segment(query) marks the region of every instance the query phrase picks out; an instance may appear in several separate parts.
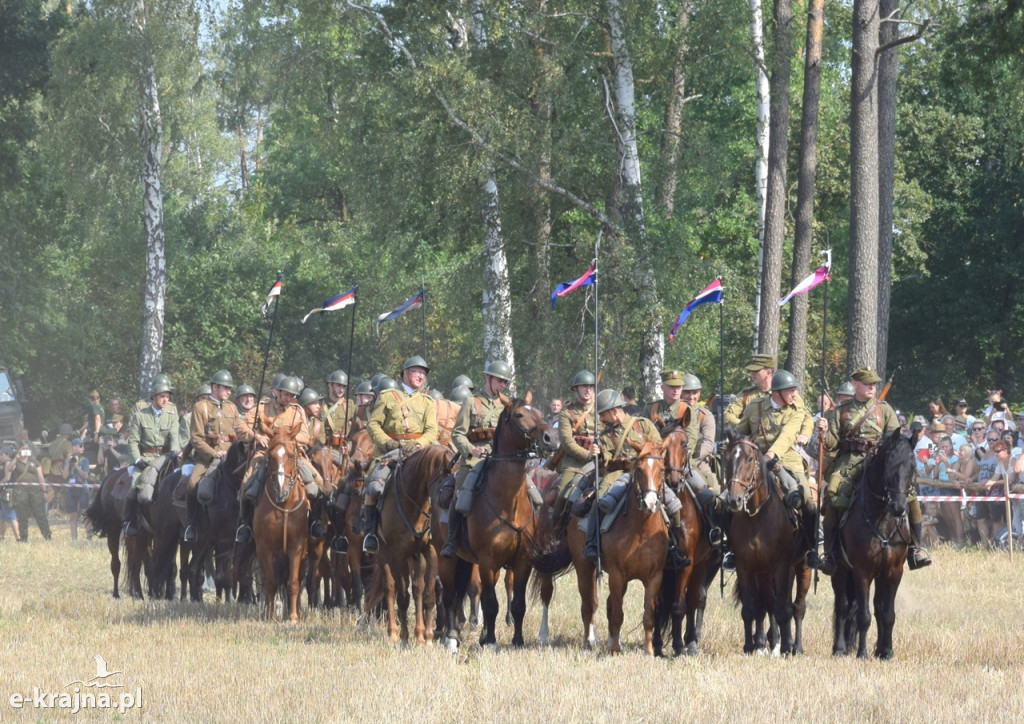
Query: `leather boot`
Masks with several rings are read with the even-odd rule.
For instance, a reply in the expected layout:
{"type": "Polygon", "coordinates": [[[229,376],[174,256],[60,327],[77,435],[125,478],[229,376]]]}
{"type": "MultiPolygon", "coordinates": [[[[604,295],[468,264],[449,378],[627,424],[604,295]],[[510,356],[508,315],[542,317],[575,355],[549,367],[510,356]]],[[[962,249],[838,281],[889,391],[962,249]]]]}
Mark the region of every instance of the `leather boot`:
{"type": "Polygon", "coordinates": [[[251,526],[253,514],[253,509],[251,501],[247,497],[243,497],[240,507],[240,512],[242,521],[236,532],[235,542],[242,544],[248,543],[252,538],[252,533],[251,526]]]}
{"type": "Polygon", "coordinates": [[[445,558],[453,559],[457,557],[458,549],[465,525],[465,519],[463,515],[454,509],[454,504],[449,512],[448,531],[447,539],[440,553],[445,558]]]}
{"type": "Polygon", "coordinates": [[[821,562],[818,553],[818,534],[819,518],[818,509],[810,504],[806,504],[802,510],[801,521],[803,529],[804,538],[804,542],[807,549],[807,565],[811,568],[819,568],[821,562]]]}
{"type": "Polygon", "coordinates": [[[931,565],[932,562],[926,550],[921,546],[920,542],[922,539],[922,522],[911,523],[912,540],[908,548],[908,562],[910,570],[916,570],[931,565]]]}
{"type": "Polygon", "coordinates": [[[197,541],[197,533],[195,521],[196,519],[196,509],[198,502],[193,495],[193,491],[189,491],[186,497],[187,519],[187,525],[183,533],[182,540],[187,543],[193,543],[197,541]]]}
{"type": "Polygon", "coordinates": [[[681,570],[689,567],[692,563],[691,559],[681,548],[679,542],[684,536],[684,528],[674,525],[669,529],[668,542],[669,543],[665,566],[671,570],[681,570]]]}
{"type": "Polygon", "coordinates": [[[596,564],[599,558],[600,550],[598,542],[599,538],[599,528],[601,521],[601,516],[596,505],[594,506],[589,514],[588,519],[586,542],[584,553],[584,557],[586,560],[596,564]]]}
{"type": "Polygon", "coordinates": [[[344,534],[338,534],[333,538],[331,545],[332,550],[337,553],[342,554],[348,553],[349,547],[349,542],[347,538],[344,534]]]}
{"type": "Polygon", "coordinates": [[[822,522],[823,531],[824,557],[819,561],[818,569],[822,574],[831,576],[836,573],[838,559],[836,550],[838,538],[838,521],[839,511],[829,504],[822,522]]]}
{"type": "MultiPolygon", "coordinates": [[[[138,489],[133,488],[125,500],[125,508],[123,526],[125,536],[135,536],[138,532],[138,522],[139,508],[137,499],[138,489]]],[[[28,524],[26,519],[24,524],[26,528],[28,524]]]]}
{"type": "Polygon", "coordinates": [[[380,520],[380,515],[376,505],[363,505],[364,527],[364,536],[362,552],[369,555],[376,554],[379,550],[379,543],[377,532],[380,520]]]}

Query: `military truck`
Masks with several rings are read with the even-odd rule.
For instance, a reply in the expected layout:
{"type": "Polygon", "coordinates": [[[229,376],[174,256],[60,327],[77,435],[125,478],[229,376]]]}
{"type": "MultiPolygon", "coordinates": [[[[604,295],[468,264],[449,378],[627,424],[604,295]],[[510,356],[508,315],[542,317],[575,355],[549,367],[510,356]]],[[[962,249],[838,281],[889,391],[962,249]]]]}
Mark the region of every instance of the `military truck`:
{"type": "Polygon", "coordinates": [[[23,426],[22,403],[24,399],[24,394],[20,380],[13,380],[6,367],[0,366],[0,442],[14,442],[23,426]]]}

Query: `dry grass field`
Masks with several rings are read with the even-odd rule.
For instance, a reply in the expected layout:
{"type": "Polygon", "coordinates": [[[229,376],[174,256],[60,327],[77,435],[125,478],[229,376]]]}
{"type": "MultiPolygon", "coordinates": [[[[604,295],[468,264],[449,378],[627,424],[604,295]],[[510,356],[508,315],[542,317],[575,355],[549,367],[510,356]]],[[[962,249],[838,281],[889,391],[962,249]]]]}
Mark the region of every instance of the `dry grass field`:
{"type": "Polygon", "coordinates": [[[638,585],[631,589],[624,632],[625,654],[617,657],[581,650],[578,598],[572,576],[558,580],[552,618],[555,644],[543,649],[536,644],[540,605],[531,603],[527,616],[527,649],[518,652],[509,648],[510,631],[500,624],[496,653],[471,644],[452,657],[441,646],[405,647],[388,644],[382,625],[362,625],[351,612],[304,612],[299,625],[261,622],[255,609],[214,603],[112,600],[105,543],[70,542],[67,526],[57,522],[53,542],[43,542],[34,528],[28,545],[0,542],[0,721],[114,720],[205,721],[664,721],[867,721],[890,722],[1017,721],[1024,719],[1024,639],[1021,623],[1024,594],[1024,557],[937,548],[931,569],[905,574],[898,598],[894,662],[831,658],[831,591],[826,578],[810,598],[805,628],[806,656],[788,659],[743,656],[741,617],[729,598],[721,601],[716,590],[709,600],[701,655],[687,658],[652,660],[642,655],[638,585]],[[141,704],[123,712],[93,709],[80,711],[33,707],[33,693],[70,693],[93,676],[99,653],[121,687],[87,691],[141,692],[141,704]],[[12,705],[12,694],[28,697],[20,709],[12,705]]]}

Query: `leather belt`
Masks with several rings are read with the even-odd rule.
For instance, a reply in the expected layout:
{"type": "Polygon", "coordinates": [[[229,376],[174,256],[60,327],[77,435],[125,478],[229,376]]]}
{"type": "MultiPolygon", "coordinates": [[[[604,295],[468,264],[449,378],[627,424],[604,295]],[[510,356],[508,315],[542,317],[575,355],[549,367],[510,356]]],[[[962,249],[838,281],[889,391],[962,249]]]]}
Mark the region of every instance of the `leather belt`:
{"type": "Polygon", "coordinates": [[[212,446],[227,442],[231,442],[234,441],[235,437],[234,435],[208,435],[206,438],[207,442],[212,446]]]}
{"type": "Polygon", "coordinates": [[[164,454],[170,451],[167,446],[159,447],[149,447],[140,445],[139,448],[140,452],[144,454],[164,454]]]}
{"type": "Polygon", "coordinates": [[[418,439],[423,436],[423,432],[417,433],[387,433],[390,438],[394,440],[413,440],[418,439]]]}
{"type": "Polygon", "coordinates": [[[878,442],[861,438],[847,438],[840,441],[839,448],[841,452],[852,452],[863,453],[867,452],[876,446],[878,442]]]}

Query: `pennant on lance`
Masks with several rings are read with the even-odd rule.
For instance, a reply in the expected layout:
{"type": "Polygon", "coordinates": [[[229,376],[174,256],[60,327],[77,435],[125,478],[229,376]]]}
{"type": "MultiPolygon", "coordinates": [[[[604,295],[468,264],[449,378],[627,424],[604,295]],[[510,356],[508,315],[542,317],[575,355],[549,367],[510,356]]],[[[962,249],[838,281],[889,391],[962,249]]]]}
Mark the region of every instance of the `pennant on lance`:
{"type": "Polygon", "coordinates": [[[706,303],[721,303],[723,295],[723,289],[721,277],[716,277],[716,279],[690,301],[684,308],[673,325],[670,332],[670,341],[674,340],[677,330],[696,307],[706,303]]]}
{"type": "Polygon", "coordinates": [[[426,290],[421,289],[411,297],[391,311],[383,313],[378,316],[376,323],[379,336],[379,325],[383,322],[393,320],[410,310],[416,309],[422,307],[426,290]]]}
{"type": "Polygon", "coordinates": [[[358,287],[358,285],[350,290],[324,301],[322,307],[311,310],[302,318],[302,323],[305,323],[309,317],[315,313],[320,313],[342,309],[355,303],[358,287]]]}
{"type": "Polygon", "coordinates": [[[555,308],[556,300],[557,297],[565,296],[580,287],[594,284],[596,280],[596,264],[592,264],[584,274],[574,281],[561,283],[557,285],[551,296],[552,303],[552,307],[555,308]]]}
{"type": "Polygon", "coordinates": [[[278,297],[281,293],[283,282],[283,274],[279,272],[276,280],[271,287],[267,295],[265,303],[262,308],[262,313],[265,318],[269,314],[270,307],[273,302],[275,297],[278,297]]]}
{"type": "Polygon", "coordinates": [[[798,284],[784,297],[779,302],[779,306],[782,307],[795,296],[807,292],[815,287],[825,281],[830,280],[830,262],[827,263],[817,268],[813,273],[806,277],[798,284]]]}

